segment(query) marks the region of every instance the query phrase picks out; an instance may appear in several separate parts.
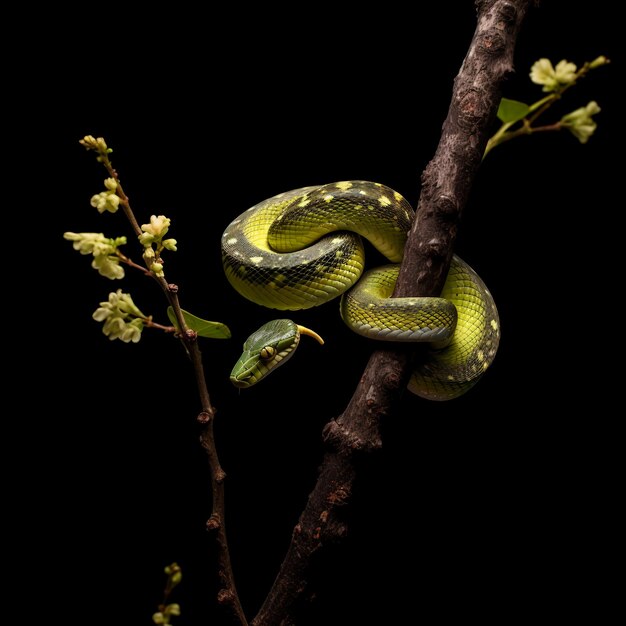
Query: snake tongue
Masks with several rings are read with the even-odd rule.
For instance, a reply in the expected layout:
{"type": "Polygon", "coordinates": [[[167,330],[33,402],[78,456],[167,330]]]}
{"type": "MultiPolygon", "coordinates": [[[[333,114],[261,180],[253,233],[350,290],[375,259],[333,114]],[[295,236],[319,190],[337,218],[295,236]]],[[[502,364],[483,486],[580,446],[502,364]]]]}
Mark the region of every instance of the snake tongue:
{"type": "Polygon", "coordinates": [[[324,341],[322,337],[314,331],[306,327],[300,325],[296,325],[298,330],[301,335],[307,335],[312,337],[317,340],[320,345],[324,345],[324,341]]]}

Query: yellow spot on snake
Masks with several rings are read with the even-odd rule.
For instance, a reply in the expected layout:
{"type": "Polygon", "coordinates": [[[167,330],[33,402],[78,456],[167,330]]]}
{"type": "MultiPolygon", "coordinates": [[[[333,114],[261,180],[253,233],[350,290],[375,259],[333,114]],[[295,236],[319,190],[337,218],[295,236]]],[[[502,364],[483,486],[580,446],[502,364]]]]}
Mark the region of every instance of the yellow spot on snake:
{"type": "Polygon", "coordinates": [[[251,261],[256,264],[260,263],[263,259],[263,257],[261,256],[253,256],[255,257],[250,257],[250,261],[251,261]]]}
{"type": "Polygon", "coordinates": [[[325,202],[329,202],[333,200],[334,196],[331,194],[326,194],[323,198],[325,202]]]}
{"type": "Polygon", "coordinates": [[[490,365],[486,362],[484,362],[483,365],[483,370],[487,370],[489,366],[490,365]]]}
{"type": "Polygon", "coordinates": [[[490,323],[492,328],[495,330],[499,329],[498,328],[498,324],[497,320],[493,319],[492,319],[490,323]]]}
{"type": "MultiPolygon", "coordinates": [[[[394,192],[394,198],[399,202],[403,200],[403,196],[399,193],[395,191],[394,192]]],[[[406,211],[405,212],[406,214],[406,211]]]]}
{"type": "Polygon", "coordinates": [[[344,191],[352,187],[353,183],[349,181],[342,181],[344,182],[340,182],[336,183],[336,187],[344,191]]]}
{"type": "Polygon", "coordinates": [[[367,191],[362,189],[359,192],[359,194],[364,195],[368,195],[367,191]]]}
{"type": "Polygon", "coordinates": [[[233,244],[237,243],[237,238],[231,238],[227,240],[227,243],[232,245],[233,244]]]}
{"type": "Polygon", "coordinates": [[[336,244],[342,243],[342,239],[340,238],[334,238],[331,243],[336,244]]]}
{"type": "Polygon", "coordinates": [[[300,207],[304,207],[308,205],[311,201],[308,196],[304,196],[301,201],[298,205],[300,207]]]}
{"type": "Polygon", "coordinates": [[[448,375],[447,378],[450,381],[454,381],[454,377],[452,375],[448,375]]]}
{"type": "Polygon", "coordinates": [[[344,253],[343,252],[342,250],[338,250],[337,252],[336,250],[335,256],[338,257],[342,257],[344,253]]]}
{"type": "Polygon", "coordinates": [[[385,196],[381,196],[378,200],[379,203],[383,206],[388,206],[392,204],[391,200],[385,196]]]}
{"type": "Polygon", "coordinates": [[[380,187],[382,187],[382,184],[381,183],[375,182],[374,185],[380,187]]]}
{"type": "Polygon", "coordinates": [[[481,350],[480,349],[477,353],[477,357],[480,362],[484,361],[484,352],[481,350]]]}

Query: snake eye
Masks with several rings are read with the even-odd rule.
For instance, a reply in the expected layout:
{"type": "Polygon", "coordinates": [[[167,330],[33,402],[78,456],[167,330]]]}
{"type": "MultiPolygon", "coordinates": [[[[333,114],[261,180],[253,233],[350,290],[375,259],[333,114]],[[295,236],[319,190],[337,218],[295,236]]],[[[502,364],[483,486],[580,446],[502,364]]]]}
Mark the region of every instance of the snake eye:
{"type": "Polygon", "coordinates": [[[269,361],[273,359],[276,355],[276,351],[274,347],[272,346],[267,346],[263,348],[262,348],[260,352],[260,356],[261,360],[265,361],[269,361]]]}

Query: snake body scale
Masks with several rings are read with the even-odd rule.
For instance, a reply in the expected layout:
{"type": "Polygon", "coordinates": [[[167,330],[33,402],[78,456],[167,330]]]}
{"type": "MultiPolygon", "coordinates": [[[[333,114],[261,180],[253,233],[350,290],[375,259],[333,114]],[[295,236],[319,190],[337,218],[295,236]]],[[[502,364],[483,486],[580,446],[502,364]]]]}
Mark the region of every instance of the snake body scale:
{"type": "MultiPolygon", "coordinates": [[[[399,193],[379,183],[364,181],[344,181],[325,185],[298,188],[262,201],[231,222],[222,236],[222,257],[225,273],[232,286],[247,299],[266,307],[282,310],[298,310],[320,305],[341,295],[340,311],[344,322],[356,333],[376,340],[427,342],[431,347],[416,360],[408,389],[422,397],[438,401],[459,397],[475,384],[493,361],[499,344],[500,328],[498,313],[492,296],[480,277],[460,257],[454,256],[440,298],[391,298],[408,232],[414,215],[412,207],[399,193]],[[366,238],[392,263],[363,273],[365,260],[361,236],[366,238]]],[[[321,341],[316,334],[287,320],[273,320],[249,337],[240,358],[231,375],[231,380],[236,386],[246,387],[256,383],[293,354],[302,333],[311,334],[321,341]]]]}

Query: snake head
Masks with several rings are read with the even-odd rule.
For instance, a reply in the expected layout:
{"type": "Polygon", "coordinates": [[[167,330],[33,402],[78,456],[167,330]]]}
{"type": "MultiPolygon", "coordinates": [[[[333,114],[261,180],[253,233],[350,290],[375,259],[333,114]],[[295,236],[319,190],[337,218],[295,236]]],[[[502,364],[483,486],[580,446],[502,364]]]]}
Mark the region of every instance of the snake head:
{"type": "Polygon", "coordinates": [[[312,330],[296,324],[288,319],[277,319],[266,323],[248,337],[243,346],[243,353],[235,365],[230,375],[230,380],[233,385],[239,388],[247,388],[257,383],[280,365],[284,364],[294,353],[298,345],[302,334],[307,334],[317,339],[320,344],[324,343],[323,339],[312,330]]]}

